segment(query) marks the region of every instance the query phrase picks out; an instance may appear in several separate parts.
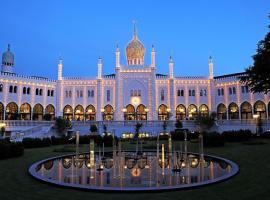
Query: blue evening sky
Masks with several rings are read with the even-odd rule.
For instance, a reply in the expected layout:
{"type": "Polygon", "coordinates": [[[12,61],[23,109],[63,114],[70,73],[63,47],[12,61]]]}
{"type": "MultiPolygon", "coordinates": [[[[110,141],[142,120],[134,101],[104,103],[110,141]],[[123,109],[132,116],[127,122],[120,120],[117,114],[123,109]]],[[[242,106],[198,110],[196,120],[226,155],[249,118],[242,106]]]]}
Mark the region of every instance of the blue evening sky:
{"type": "Polygon", "coordinates": [[[189,75],[198,76],[208,74],[208,56],[212,55],[214,62],[214,69],[215,75],[220,75],[242,71],[252,63],[252,56],[256,51],[257,42],[262,39],[268,31],[267,26],[270,22],[267,17],[270,12],[270,0],[168,0],[164,1],[150,0],[115,0],[111,1],[107,0],[69,0],[22,0],[0,0],[0,17],[1,21],[0,34],[0,54],[5,51],[9,42],[15,55],[15,71],[20,74],[45,76],[52,78],[57,78],[57,64],[59,56],[63,56],[64,62],[63,74],[67,76],[78,76],[95,77],[97,73],[97,60],[100,55],[103,59],[103,74],[113,73],[115,65],[115,45],[119,43],[122,64],[126,64],[125,53],[125,48],[132,36],[132,22],[134,18],[138,23],[138,34],[146,49],[145,63],[149,65],[151,45],[154,44],[156,52],[157,73],[168,73],[168,59],[172,54],[175,64],[175,74],[181,76],[189,75]]]}

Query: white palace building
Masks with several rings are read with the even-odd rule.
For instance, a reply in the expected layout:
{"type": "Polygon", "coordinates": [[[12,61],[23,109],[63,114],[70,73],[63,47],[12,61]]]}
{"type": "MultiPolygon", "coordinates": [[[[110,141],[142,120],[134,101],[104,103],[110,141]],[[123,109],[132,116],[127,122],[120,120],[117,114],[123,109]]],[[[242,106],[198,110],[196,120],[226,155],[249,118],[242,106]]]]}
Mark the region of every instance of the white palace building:
{"type": "Polygon", "coordinates": [[[102,58],[98,59],[97,67],[98,73],[97,77],[89,78],[81,78],[63,77],[62,72],[64,68],[62,59],[59,60],[58,67],[58,80],[53,80],[37,76],[30,76],[20,75],[15,72],[14,65],[14,55],[8,46],[7,51],[3,53],[0,80],[0,120],[52,120],[56,117],[61,116],[68,119],[76,121],[110,121],[143,120],[151,121],[162,120],[188,120],[196,118],[197,114],[207,115],[213,111],[217,113],[218,119],[226,120],[233,119],[253,119],[255,115],[263,119],[270,118],[270,96],[262,93],[251,93],[248,88],[240,83],[239,78],[243,73],[232,74],[220,76],[213,76],[213,62],[210,56],[208,65],[209,71],[209,77],[193,77],[189,76],[183,77],[174,74],[174,63],[171,57],[168,64],[169,75],[158,74],[155,59],[155,50],[153,46],[150,53],[151,59],[151,64],[145,64],[145,49],[137,35],[136,29],[134,29],[133,37],[126,47],[126,64],[120,63],[120,52],[117,46],[115,53],[115,73],[108,75],[102,75],[102,58]]]}

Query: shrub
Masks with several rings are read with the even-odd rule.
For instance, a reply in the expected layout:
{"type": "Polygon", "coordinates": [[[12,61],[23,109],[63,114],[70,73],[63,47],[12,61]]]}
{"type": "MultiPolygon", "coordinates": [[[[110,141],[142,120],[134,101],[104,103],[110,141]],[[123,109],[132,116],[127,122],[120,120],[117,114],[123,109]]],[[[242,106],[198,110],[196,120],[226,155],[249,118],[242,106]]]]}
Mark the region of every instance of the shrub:
{"type": "MultiPolygon", "coordinates": [[[[90,124],[90,131],[92,134],[96,133],[98,129],[96,124],[92,124],[91,126],[90,124]]],[[[105,126],[105,125],[104,124],[104,126],[105,126]]]]}
{"type": "Polygon", "coordinates": [[[176,129],[175,131],[171,132],[172,140],[174,140],[183,141],[185,137],[185,131],[187,131],[187,140],[196,139],[198,138],[198,134],[200,133],[196,132],[192,133],[190,132],[186,129],[176,129]]]}
{"type": "Polygon", "coordinates": [[[69,140],[70,137],[59,137],[51,136],[51,143],[52,145],[56,145],[69,144],[74,142],[69,140]]]}
{"type": "Polygon", "coordinates": [[[47,147],[51,145],[52,143],[50,138],[42,138],[44,139],[38,138],[24,138],[22,141],[24,147],[27,148],[32,148],[47,147]]]}
{"type": "Polygon", "coordinates": [[[0,159],[4,159],[9,158],[22,156],[24,153],[24,148],[22,144],[23,143],[18,142],[14,143],[9,142],[11,141],[5,140],[1,140],[0,143],[0,159]]]}
{"type": "Polygon", "coordinates": [[[237,142],[246,141],[250,139],[251,139],[252,135],[252,132],[249,130],[239,130],[235,131],[234,130],[230,131],[224,131],[222,134],[225,140],[229,142],[237,142]]]}
{"type": "Polygon", "coordinates": [[[212,132],[208,133],[204,132],[203,135],[203,143],[205,147],[219,147],[224,146],[225,142],[223,135],[220,134],[216,132],[212,132]]]}

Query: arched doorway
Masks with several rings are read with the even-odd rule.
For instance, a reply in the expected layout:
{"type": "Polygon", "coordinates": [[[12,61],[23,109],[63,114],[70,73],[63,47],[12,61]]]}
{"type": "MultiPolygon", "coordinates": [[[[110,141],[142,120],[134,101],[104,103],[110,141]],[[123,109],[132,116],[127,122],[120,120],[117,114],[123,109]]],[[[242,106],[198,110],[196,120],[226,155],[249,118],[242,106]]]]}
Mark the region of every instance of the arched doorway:
{"type": "Polygon", "coordinates": [[[7,103],[6,110],[6,119],[9,120],[17,120],[18,118],[18,105],[16,103],[12,102],[8,104],[7,103]]]}
{"type": "Polygon", "coordinates": [[[124,115],[124,119],[128,121],[129,120],[135,120],[135,109],[133,105],[130,104],[126,106],[124,115]]]}
{"type": "Polygon", "coordinates": [[[2,102],[0,102],[0,120],[4,120],[4,106],[2,102]]]}
{"type": "Polygon", "coordinates": [[[147,112],[146,107],[142,104],[141,104],[137,107],[136,111],[137,115],[137,120],[147,120],[147,112]]]}
{"type": "Polygon", "coordinates": [[[252,107],[250,103],[245,101],[245,102],[242,103],[240,108],[241,110],[241,119],[251,119],[253,118],[252,113],[252,107]]]}
{"type": "Polygon", "coordinates": [[[220,103],[217,108],[217,116],[218,120],[220,120],[227,119],[227,110],[226,106],[222,103],[220,103]]]}
{"type": "Polygon", "coordinates": [[[73,120],[73,109],[70,105],[66,105],[63,110],[63,118],[66,119],[71,120],[69,121],[73,120]]]}
{"type": "Polygon", "coordinates": [[[114,118],[114,111],[112,106],[110,105],[106,105],[104,108],[103,116],[103,120],[106,121],[112,121],[114,118]]]}
{"type": "Polygon", "coordinates": [[[31,106],[27,103],[23,103],[20,108],[20,119],[23,120],[31,120],[31,106]]]}
{"type": "Polygon", "coordinates": [[[186,107],[184,105],[180,104],[176,107],[176,119],[179,120],[184,120],[186,117],[186,107]]]}
{"type": "Polygon", "coordinates": [[[51,121],[49,120],[54,120],[55,116],[55,109],[53,105],[52,104],[48,104],[50,105],[47,105],[45,109],[45,113],[44,118],[46,118],[45,120],[51,121]],[[46,117],[45,116],[46,114],[46,117]]]}
{"type": "Polygon", "coordinates": [[[39,121],[43,120],[43,111],[44,113],[43,108],[44,107],[40,104],[36,104],[33,108],[33,114],[32,118],[33,120],[37,120],[39,121]]]}
{"type": "Polygon", "coordinates": [[[199,107],[199,113],[200,115],[206,117],[204,116],[209,116],[209,110],[207,105],[203,104],[199,107]]]}
{"type": "Polygon", "coordinates": [[[239,108],[237,104],[233,102],[233,103],[230,104],[228,108],[229,118],[230,119],[239,119],[239,108]]]}
{"type": "Polygon", "coordinates": [[[265,103],[259,100],[260,101],[255,102],[254,107],[254,114],[256,115],[260,115],[258,116],[262,119],[265,119],[266,117],[266,107],[265,103]]]}
{"type": "Polygon", "coordinates": [[[195,119],[197,116],[198,115],[197,106],[193,104],[192,104],[188,106],[188,115],[189,119],[195,119]]]}
{"type": "Polygon", "coordinates": [[[169,114],[167,108],[167,106],[163,104],[161,104],[158,109],[158,120],[168,120],[169,118],[169,114]]]}
{"type": "Polygon", "coordinates": [[[89,105],[86,107],[85,116],[85,120],[90,121],[95,121],[96,119],[96,111],[94,106],[93,105],[89,105]]]}
{"type": "Polygon", "coordinates": [[[81,105],[77,105],[74,110],[74,120],[79,121],[83,121],[84,119],[84,109],[81,105]]]}

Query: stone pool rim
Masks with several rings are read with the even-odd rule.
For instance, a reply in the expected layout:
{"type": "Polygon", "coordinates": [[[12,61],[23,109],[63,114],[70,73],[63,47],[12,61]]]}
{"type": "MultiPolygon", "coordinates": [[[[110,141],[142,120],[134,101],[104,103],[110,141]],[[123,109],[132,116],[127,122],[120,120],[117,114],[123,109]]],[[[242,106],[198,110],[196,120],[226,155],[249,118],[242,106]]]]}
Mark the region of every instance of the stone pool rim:
{"type": "MultiPolygon", "coordinates": [[[[35,179],[43,183],[44,183],[62,188],[80,190],[98,192],[112,192],[116,193],[127,192],[164,192],[182,190],[187,190],[194,189],[226,181],[232,178],[239,173],[239,169],[238,165],[234,162],[230,160],[226,159],[222,157],[206,154],[203,156],[208,157],[225,162],[231,166],[231,172],[229,173],[214,179],[205,181],[198,183],[193,183],[175,186],[150,187],[139,187],[129,188],[109,187],[89,186],[59,182],[55,180],[42,177],[36,171],[37,166],[45,162],[58,159],[60,158],[72,156],[77,156],[73,153],[71,154],[66,154],[47,158],[36,162],[31,165],[28,169],[28,173],[35,179]]],[[[200,155],[197,153],[187,152],[187,154],[200,155]]],[[[151,152],[155,153],[156,151],[152,150],[148,150],[144,152],[151,152]]],[[[81,155],[89,154],[89,152],[79,153],[81,155]]],[[[131,150],[129,150],[124,152],[135,152],[131,150]]],[[[108,152],[113,152],[111,151],[105,151],[108,152]]]]}

